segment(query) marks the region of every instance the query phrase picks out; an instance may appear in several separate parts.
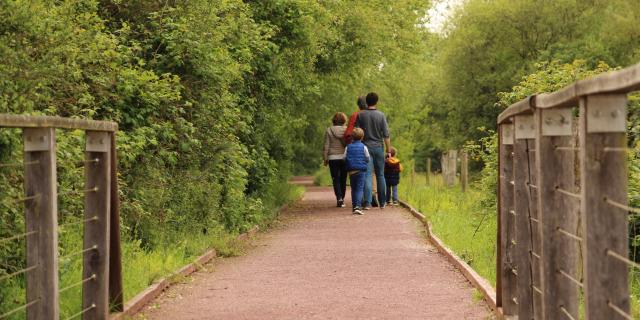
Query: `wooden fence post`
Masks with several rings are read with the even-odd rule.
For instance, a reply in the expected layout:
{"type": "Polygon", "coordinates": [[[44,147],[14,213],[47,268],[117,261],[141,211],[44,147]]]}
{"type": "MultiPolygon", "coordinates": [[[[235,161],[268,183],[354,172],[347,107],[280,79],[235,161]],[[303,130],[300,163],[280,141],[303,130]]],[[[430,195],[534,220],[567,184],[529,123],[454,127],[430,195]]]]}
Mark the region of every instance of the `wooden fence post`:
{"type": "Polygon", "coordinates": [[[514,129],[512,124],[501,124],[499,127],[500,134],[499,135],[499,181],[498,186],[499,190],[498,221],[498,250],[497,273],[497,304],[502,307],[504,316],[512,316],[517,314],[517,281],[515,269],[515,260],[513,248],[511,244],[515,240],[514,236],[515,226],[513,216],[510,212],[514,210],[513,163],[513,155],[514,129]]]}
{"type": "Polygon", "coordinates": [[[23,128],[25,174],[24,178],[26,219],[27,232],[37,232],[32,236],[27,237],[27,268],[36,268],[26,273],[27,291],[27,304],[32,303],[27,309],[27,319],[48,319],[57,320],[59,316],[58,242],[56,152],[55,128],[23,128]]]}
{"type": "Polygon", "coordinates": [[[468,187],[468,155],[466,151],[462,151],[464,152],[461,152],[461,186],[462,192],[466,192],[466,191],[468,187]]]}
{"type": "Polygon", "coordinates": [[[116,132],[110,132],[110,180],[111,178],[110,199],[111,203],[110,208],[110,225],[109,270],[109,303],[111,311],[118,312],[124,311],[123,292],[121,253],[120,234],[120,218],[119,220],[120,206],[118,188],[117,169],[118,171],[117,160],[116,137],[116,132]]]}
{"type": "Polygon", "coordinates": [[[84,253],[83,279],[92,279],[85,282],[83,286],[83,297],[82,306],[85,311],[82,318],[86,320],[95,319],[101,320],[108,319],[109,311],[109,276],[110,220],[111,172],[110,168],[111,160],[111,137],[108,132],[96,131],[86,131],[86,150],[85,185],[87,190],[85,200],[84,249],[93,248],[95,249],[84,253]]]}
{"type": "Polygon", "coordinates": [[[442,170],[444,181],[446,186],[450,187],[455,185],[456,174],[457,170],[457,150],[450,150],[442,154],[442,170]]]}
{"type": "Polygon", "coordinates": [[[514,163],[514,209],[511,214],[515,220],[515,240],[514,245],[517,275],[518,317],[524,319],[534,319],[533,265],[531,253],[533,249],[532,229],[532,218],[537,217],[537,211],[533,201],[532,192],[535,187],[535,173],[532,173],[535,153],[534,147],[536,135],[533,116],[529,115],[515,116],[515,134],[513,163],[514,163]]]}
{"type": "Polygon", "coordinates": [[[626,132],[626,108],[627,98],[625,94],[589,95],[580,100],[580,124],[581,186],[581,209],[584,239],[583,243],[585,280],[584,284],[586,308],[586,319],[623,319],[628,318],[630,307],[628,272],[628,247],[627,171],[626,132]]]}
{"type": "Polygon", "coordinates": [[[541,239],[542,249],[537,253],[541,258],[539,268],[541,273],[542,309],[543,319],[564,319],[567,313],[575,319],[579,319],[579,286],[566,275],[579,280],[578,263],[580,243],[578,228],[578,198],[576,197],[574,168],[576,147],[572,145],[572,108],[563,109],[540,109],[536,111],[536,129],[538,137],[536,145],[536,170],[538,177],[538,202],[540,221],[537,225],[541,239]]]}
{"type": "Polygon", "coordinates": [[[427,184],[431,183],[430,182],[430,178],[432,167],[432,162],[431,158],[428,158],[427,161],[426,174],[427,184]]]}

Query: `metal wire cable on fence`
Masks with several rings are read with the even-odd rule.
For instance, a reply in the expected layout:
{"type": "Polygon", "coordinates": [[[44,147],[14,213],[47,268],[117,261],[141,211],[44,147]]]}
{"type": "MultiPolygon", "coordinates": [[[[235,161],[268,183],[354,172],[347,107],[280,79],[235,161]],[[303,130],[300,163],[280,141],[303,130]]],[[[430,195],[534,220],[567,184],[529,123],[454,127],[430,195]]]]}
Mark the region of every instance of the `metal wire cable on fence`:
{"type": "Polygon", "coordinates": [[[39,299],[32,301],[25,304],[7,312],[1,315],[0,314],[0,319],[4,319],[12,315],[29,307],[39,302],[39,299]]]}
{"type": "Polygon", "coordinates": [[[94,280],[97,278],[96,274],[92,274],[91,276],[75,283],[65,287],[59,290],[60,293],[62,293],[68,290],[81,285],[89,281],[94,280]]]}
{"type": "Polygon", "coordinates": [[[1,239],[0,240],[0,244],[3,243],[8,242],[19,239],[28,237],[28,236],[39,233],[37,232],[39,231],[29,231],[31,232],[27,232],[17,235],[1,239]]]}
{"type": "Polygon", "coordinates": [[[556,191],[562,194],[566,195],[570,197],[577,198],[575,199],[581,200],[581,196],[579,194],[573,193],[569,191],[563,189],[556,185],[555,190],[556,191]]]}
{"type": "Polygon", "coordinates": [[[554,146],[554,150],[561,151],[579,151],[580,149],[579,147],[563,146],[554,146]]]}
{"type": "Polygon", "coordinates": [[[538,259],[541,259],[541,256],[538,254],[530,250],[531,251],[529,251],[532,256],[538,259]]]}
{"type": "Polygon", "coordinates": [[[75,252],[63,256],[59,256],[59,259],[66,259],[74,256],[81,255],[85,253],[91,251],[96,250],[98,249],[98,245],[94,245],[94,246],[88,248],[75,252]]]}
{"type": "Polygon", "coordinates": [[[26,166],[39,164],[39,162],[38,160],[34,160],[34,161],[21,162],[17,163],[0,163],[0,168],[11,167],[22,167],[26,166]]]}
{"type": "Polygon", "coordinates": [[[39,266],[35,265],[34,266],[28,267],[9,274],[0,277],[0,281],[3,281],[12,278],[21,274],[24,274],[29,272],[37,268],[39,266]]]}
{"type": "Polygon", "coordinates": [[[623,310],[609,301],[607,301],[607,305],[617,313],[626,319],[631,320],[633,320],[633,316],[627,313],[623,310]]]}
{"type": "Polygon", "coordinates": [[[576,235],[572,233],[567,231],[560,227],[557,227],[556,230],[560,233],[570,238],[580,242],[583,241],[583,238],[576,235]]]}
{"type": "Polygon", "coordinates": [[[71,190],[58,193],[58,195],[62,195],[77,194],[88,193],[92,192],[96,192],[99,190],[97,186],[89,189],[77,190],[71,190]]]}
{"type": "Polygon", "coordinates": [[[613,251],[608,249],[606,252],[607,254],[608,255],[617,259],[627,264],[632,267],[634,267],[640,269],[640,264],[625,257],[613,251]]]}
{"type": "Polygon", "coordinates": [[[97,221],[99,219],[97,215],[90,218],[79,220],[80,221],[71,222],[59,225],[58,227],[58,231],[61,232],[67,231],[63,229],[71,226],[83,224],[87,222],[93,221],[97,221]]]}
{"type": "Polygon", "coordinates": [[[618,208],[621,209],[638,214],[640,214],[640,208],[635,208],[612,200],[607,197],[604,197],[604,201],[608,204],[610,205],[618,208]]]}
{"type": "Polygon", "coordinates": [[[96,304],[94,302],[92,305],[73,315],[65,319],[65,320],[69,320],[74,319],[93,309],[96,308],[96,304]]]}
{"type": "Polygon", "coordinates": [[[561,269],[557,269],[557,272],[561,274],[578,286],[581,288],[583,288],[583,286],[582,281],[575,278],[566,272],[561,269]]]}
{"type": "Polygon", "coordinates": [[[564,306],[560,306],[560,308],[561,312],[571,320],[576,320],[576,318],[575,318],[568,312],[564,306]]]}

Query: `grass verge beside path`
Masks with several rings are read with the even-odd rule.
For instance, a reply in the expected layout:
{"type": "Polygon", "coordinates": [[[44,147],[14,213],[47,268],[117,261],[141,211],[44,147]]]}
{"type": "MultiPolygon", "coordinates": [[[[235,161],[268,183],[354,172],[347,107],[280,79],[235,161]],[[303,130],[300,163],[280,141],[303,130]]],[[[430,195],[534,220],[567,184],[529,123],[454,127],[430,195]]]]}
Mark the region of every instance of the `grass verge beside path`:
{"type": "Polygon", "coordinates": [[[458,186],[446,187],[441,176],[432,174],[428,185],[425,176],[416,174],[414,178],[408,175],[403,178],[399,186],[399,196],[424,214],[432,226],[432,231],[453,251],[464,261],[495,287],[496,275],[496,243],[497,227],[496,214],[487,209],[480,206],[481,192],[472,188],[463,194],[458,186]]]}

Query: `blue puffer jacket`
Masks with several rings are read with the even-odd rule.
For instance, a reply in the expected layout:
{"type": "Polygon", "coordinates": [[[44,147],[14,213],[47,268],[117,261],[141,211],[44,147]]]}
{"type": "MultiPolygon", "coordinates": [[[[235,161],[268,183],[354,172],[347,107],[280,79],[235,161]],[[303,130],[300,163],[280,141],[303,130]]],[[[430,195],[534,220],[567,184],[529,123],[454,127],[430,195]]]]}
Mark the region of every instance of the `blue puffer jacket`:
{"type": "Polygon", "coordinates": [[[355,141],[348,145],[345,159],[347,170],[350,171],[356,170],[365,171],[367,170],[367,164],[369,159],[366,157],[365,150],[365,145],[360,141],[355,141]]]}

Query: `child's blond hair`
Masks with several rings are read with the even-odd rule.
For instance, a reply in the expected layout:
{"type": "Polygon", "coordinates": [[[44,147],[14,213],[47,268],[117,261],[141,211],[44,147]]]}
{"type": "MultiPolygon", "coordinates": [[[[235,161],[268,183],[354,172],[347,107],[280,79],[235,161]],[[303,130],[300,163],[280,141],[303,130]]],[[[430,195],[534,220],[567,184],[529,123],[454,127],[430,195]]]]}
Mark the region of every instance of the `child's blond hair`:
{"type": "Polygon", "coordinates": [[[362,140],[364,137],[364,133],[363,129],[359,128],[354,128],[352,133],[352,137],[354,141],[357,140],[362,140]]]}

